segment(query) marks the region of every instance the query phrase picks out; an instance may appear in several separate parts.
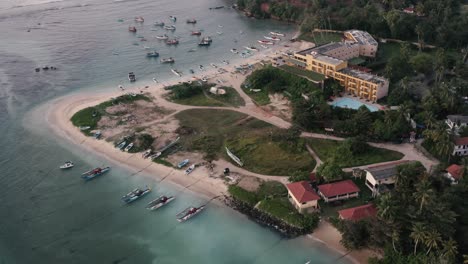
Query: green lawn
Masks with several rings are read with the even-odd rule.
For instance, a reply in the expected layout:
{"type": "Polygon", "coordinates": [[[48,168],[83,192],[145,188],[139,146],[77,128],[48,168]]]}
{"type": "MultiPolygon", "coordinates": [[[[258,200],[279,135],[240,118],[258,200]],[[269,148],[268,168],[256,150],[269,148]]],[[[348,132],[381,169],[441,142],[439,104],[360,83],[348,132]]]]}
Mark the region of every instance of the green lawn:
{"type": "Polygon", "coordinates": [[[222,87],[227,93],[223,95],[215,95],[209,92],[209,89],[216,85],[212,84],[213,85],[205,85],[197,92],[192,94],[188,97],[180,98],[175,98],[171,94],[168,99],[176,103],[185,105],[202,106],[220,106],[235,107],[244,106],[245,102],[239,94],[234,88],[230,87],[222,87]]]}
{"type": "Polygon", "coordinates": [[[326,44],[332,42],[339,42],[343,36],[343,34],[337,33],[324,33],[326,32],[321,33],[317,32],[312,32],[314,33],[305,33],[298,37],[301,41],[302,40],[315,43],[317,46],[320,45],[326,44]]]}
{"type": "Polygon", "coordinates": [[[282,220],[289,224],[300,228],[304,228],[312,230],[316,225],[318,223],[318,219],[317,215],[300,214],[293,206],[286,196],[282,198],[267,199],[262,201],[261,202],[258,207],[261,210],[277,218],[282,220]]]}
{"type": "Polygon", "coordinates": [[[180,143],[187,151],[197,151],[205,153],[205,158],[210,160],[221,157],[229,161],[230,159],[225,152],[225,146],[228,146],[244,163],[244,168],[253,172],[262,174],[279,175],[288,176],[290,172],[299,171],[309,172],[315,167],[315,162],[304,148],[299,150],[288,148],[289,142],[272,142],[269,136],[271,132],[279,130],[279,129],[265,122],[234,111],[224,110],[193,109],[179,112],[175,117],[179,120],[180,126],[191,132],[180,135],[181,139],[180,143]]]}
{"type": "Polygon", "coordinates": [[[285,65],[281,65],[279,68],[293,74],[305,77],[318,82],[324,80],[325,78],[325,76],[321,74],[311,71],[301,69],[297,67],[287,65],[283,64],[285,65]]]}
{"type": "MultiPolygon", "coordinates": [[[[359,166],[376,163],[388,161],[398,160],[404,157],[402,153],[385,149],[370,147],[368,151],[361,155],[355,157],[351,160],[340,160],[338,164],[342,167],[352,167],[359,166]]],[[[336,150],[342,143],[341,141],[329,140],[325,139],[309,138],[307,140],[308,145],[313,149],[322,161],[324,161],[333,156],[336,150]]]]}

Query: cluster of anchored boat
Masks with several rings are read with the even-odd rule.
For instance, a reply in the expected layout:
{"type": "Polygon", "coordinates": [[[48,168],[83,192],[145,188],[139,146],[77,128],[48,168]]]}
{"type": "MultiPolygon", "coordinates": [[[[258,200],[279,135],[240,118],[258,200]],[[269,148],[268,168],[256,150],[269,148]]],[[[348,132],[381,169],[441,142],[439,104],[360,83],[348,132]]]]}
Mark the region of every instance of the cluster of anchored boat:
{"type": "MultiPolygon", "coordinates": [[[[143,188],[137,188],[128,193],[121,198],[124,203],[129,204],[141,198],[147,194],[151,192],[151,188],[147,187],[143,188]]],[[[201,205],[203,206],[195,207],[191,206],[176,215],[176,219],[180,222],[183,222],[187,220],[201,212],[205,207],[205,205],[201,205]]],[[[147,204],[146,209],[151,210],[155,210],[162,207],[175,199],[175,196],[170,196],[162,195],[147,204]]],[[[91,180],[106,173],[106,172],[110,171],[110,167],[106,167],[102,168],[98,167],[93,169],[86,172],[82,173],[81,177],[87,181],[91,180]]],[[[63,165],[60,166],[60,169],[69,169],[74,167],[74,163],[70,161],[66,161],[63,165]]],[[[188,164],[189,160],[185,160],[179,164],[180,168],[188,164]]],[[[186,172],[191,168],[192,168],[189,173],[196,167],[193,164],[186,172]]]]}

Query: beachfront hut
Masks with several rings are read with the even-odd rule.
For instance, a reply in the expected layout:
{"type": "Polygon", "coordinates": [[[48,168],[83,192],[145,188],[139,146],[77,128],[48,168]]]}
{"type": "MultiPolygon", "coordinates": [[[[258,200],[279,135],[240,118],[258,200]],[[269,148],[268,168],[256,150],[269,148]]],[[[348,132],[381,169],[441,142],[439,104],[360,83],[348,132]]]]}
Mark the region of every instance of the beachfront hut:
{"type": "Polygon", "coordinates": [[[323,198],[326,203],[341,200],[345,200],[359,196],[360,189],[356,186],[352,180],[346,180],[332,183],[324,184],[318,186],[318,194],[323,198]]]}
{"type": "Polygon", "coordinates": [[[340,219],[345,220],[354,221],[358,221],[366,218],[375,217],[377,214],[377,209],[374,204],[365,204],[367,205],[363,205],[355,207],[345,209],[338,211],[339,217],[340,219]]]}
{"type": "Polygon", "coordinates": [[[318,201],[320,198],[319,196],[307,181],[299,181],[301,182],[296,182],[288,184],[286,186],[288,190],[288,197],[290,201],[297,210],[301,213],[314,212],[319,208],[318,201]]]}

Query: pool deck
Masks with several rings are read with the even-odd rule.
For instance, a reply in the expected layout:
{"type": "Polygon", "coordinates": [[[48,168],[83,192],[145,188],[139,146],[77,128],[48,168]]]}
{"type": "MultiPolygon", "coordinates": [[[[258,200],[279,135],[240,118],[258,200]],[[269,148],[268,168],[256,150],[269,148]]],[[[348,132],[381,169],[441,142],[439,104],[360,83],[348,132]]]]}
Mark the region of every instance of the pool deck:
{"type": "Polygon", "coordinates": [[[333,101],[332,102],[328,102],[329,105],[332,105],[339,101],[347,98],[350,99],[354,100],[366,105],[377,108],[377,111],[385,110],[386,108],[386,107],[377,103],[374,103],[370,101],[366,101],[365,99],[360,99],[359,97],[355,96],[348,95],[344,95],[340,97],[335,97],[333,101]]]}

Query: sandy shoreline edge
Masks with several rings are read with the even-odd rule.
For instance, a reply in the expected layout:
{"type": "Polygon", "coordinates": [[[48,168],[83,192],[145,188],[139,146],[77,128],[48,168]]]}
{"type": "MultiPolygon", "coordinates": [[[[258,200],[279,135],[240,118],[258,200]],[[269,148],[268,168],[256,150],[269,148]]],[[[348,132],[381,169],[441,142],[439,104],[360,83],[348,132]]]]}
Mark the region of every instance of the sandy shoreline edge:
{"type": "MultiPolygon", "coordinates": [[[[96,93],[85,92],[68,95],[55,99],[47,103],[44,116],[48,125],[55,134],[80,147],[86,151],[90,151],[103,158],[113,164],[124,167],[135,174],[142,173],[149,175],[156,180],[164,178],[174,184],[178,187],[209,199],[227,194],[227,187],[222,180],[208,177],[209,173],[207,169],[203,168],[199,168],[188,177],[182,171],[167,167],[142,158],[140,153],[132,154],[116,150],[112,144],[103,140],[97,140],[86,136],[70,122],[71,115],[84,108],[93,106],[117,96],[122,95],[122,92],[116,90],[112,92],[102,92],[96,93]]],[[[315,230],[313,234],[307,235],[307,237],[325,245],[328,249],[339,254],[354,263],[367,263],[367,257],[375,255],[369,250],[353,251],[349,253],[340,243],[341,235],[338,231],[327,222],[321,221],[319,227],[315,230]]],[[[162,84],[157,85],[150,85],[149,89],[136,88],[125,91],[138,93],[141,90],[152,93],[162,93],[162,84]]],[[[259,52],[257,55],[247,59],[243,63],[253,63],[259,60],[260,56],[266,57],[259,52]]],[[[214,70],[205,72],[205,75],[215,77],[217,76],[214,70]]],[[[188,81],[190,78],[180,78],[173,82],[172,84],[182,81],[188,81]]],[[[224,203],[219,201],[216,203],[224,206],[224,203]]]]}

